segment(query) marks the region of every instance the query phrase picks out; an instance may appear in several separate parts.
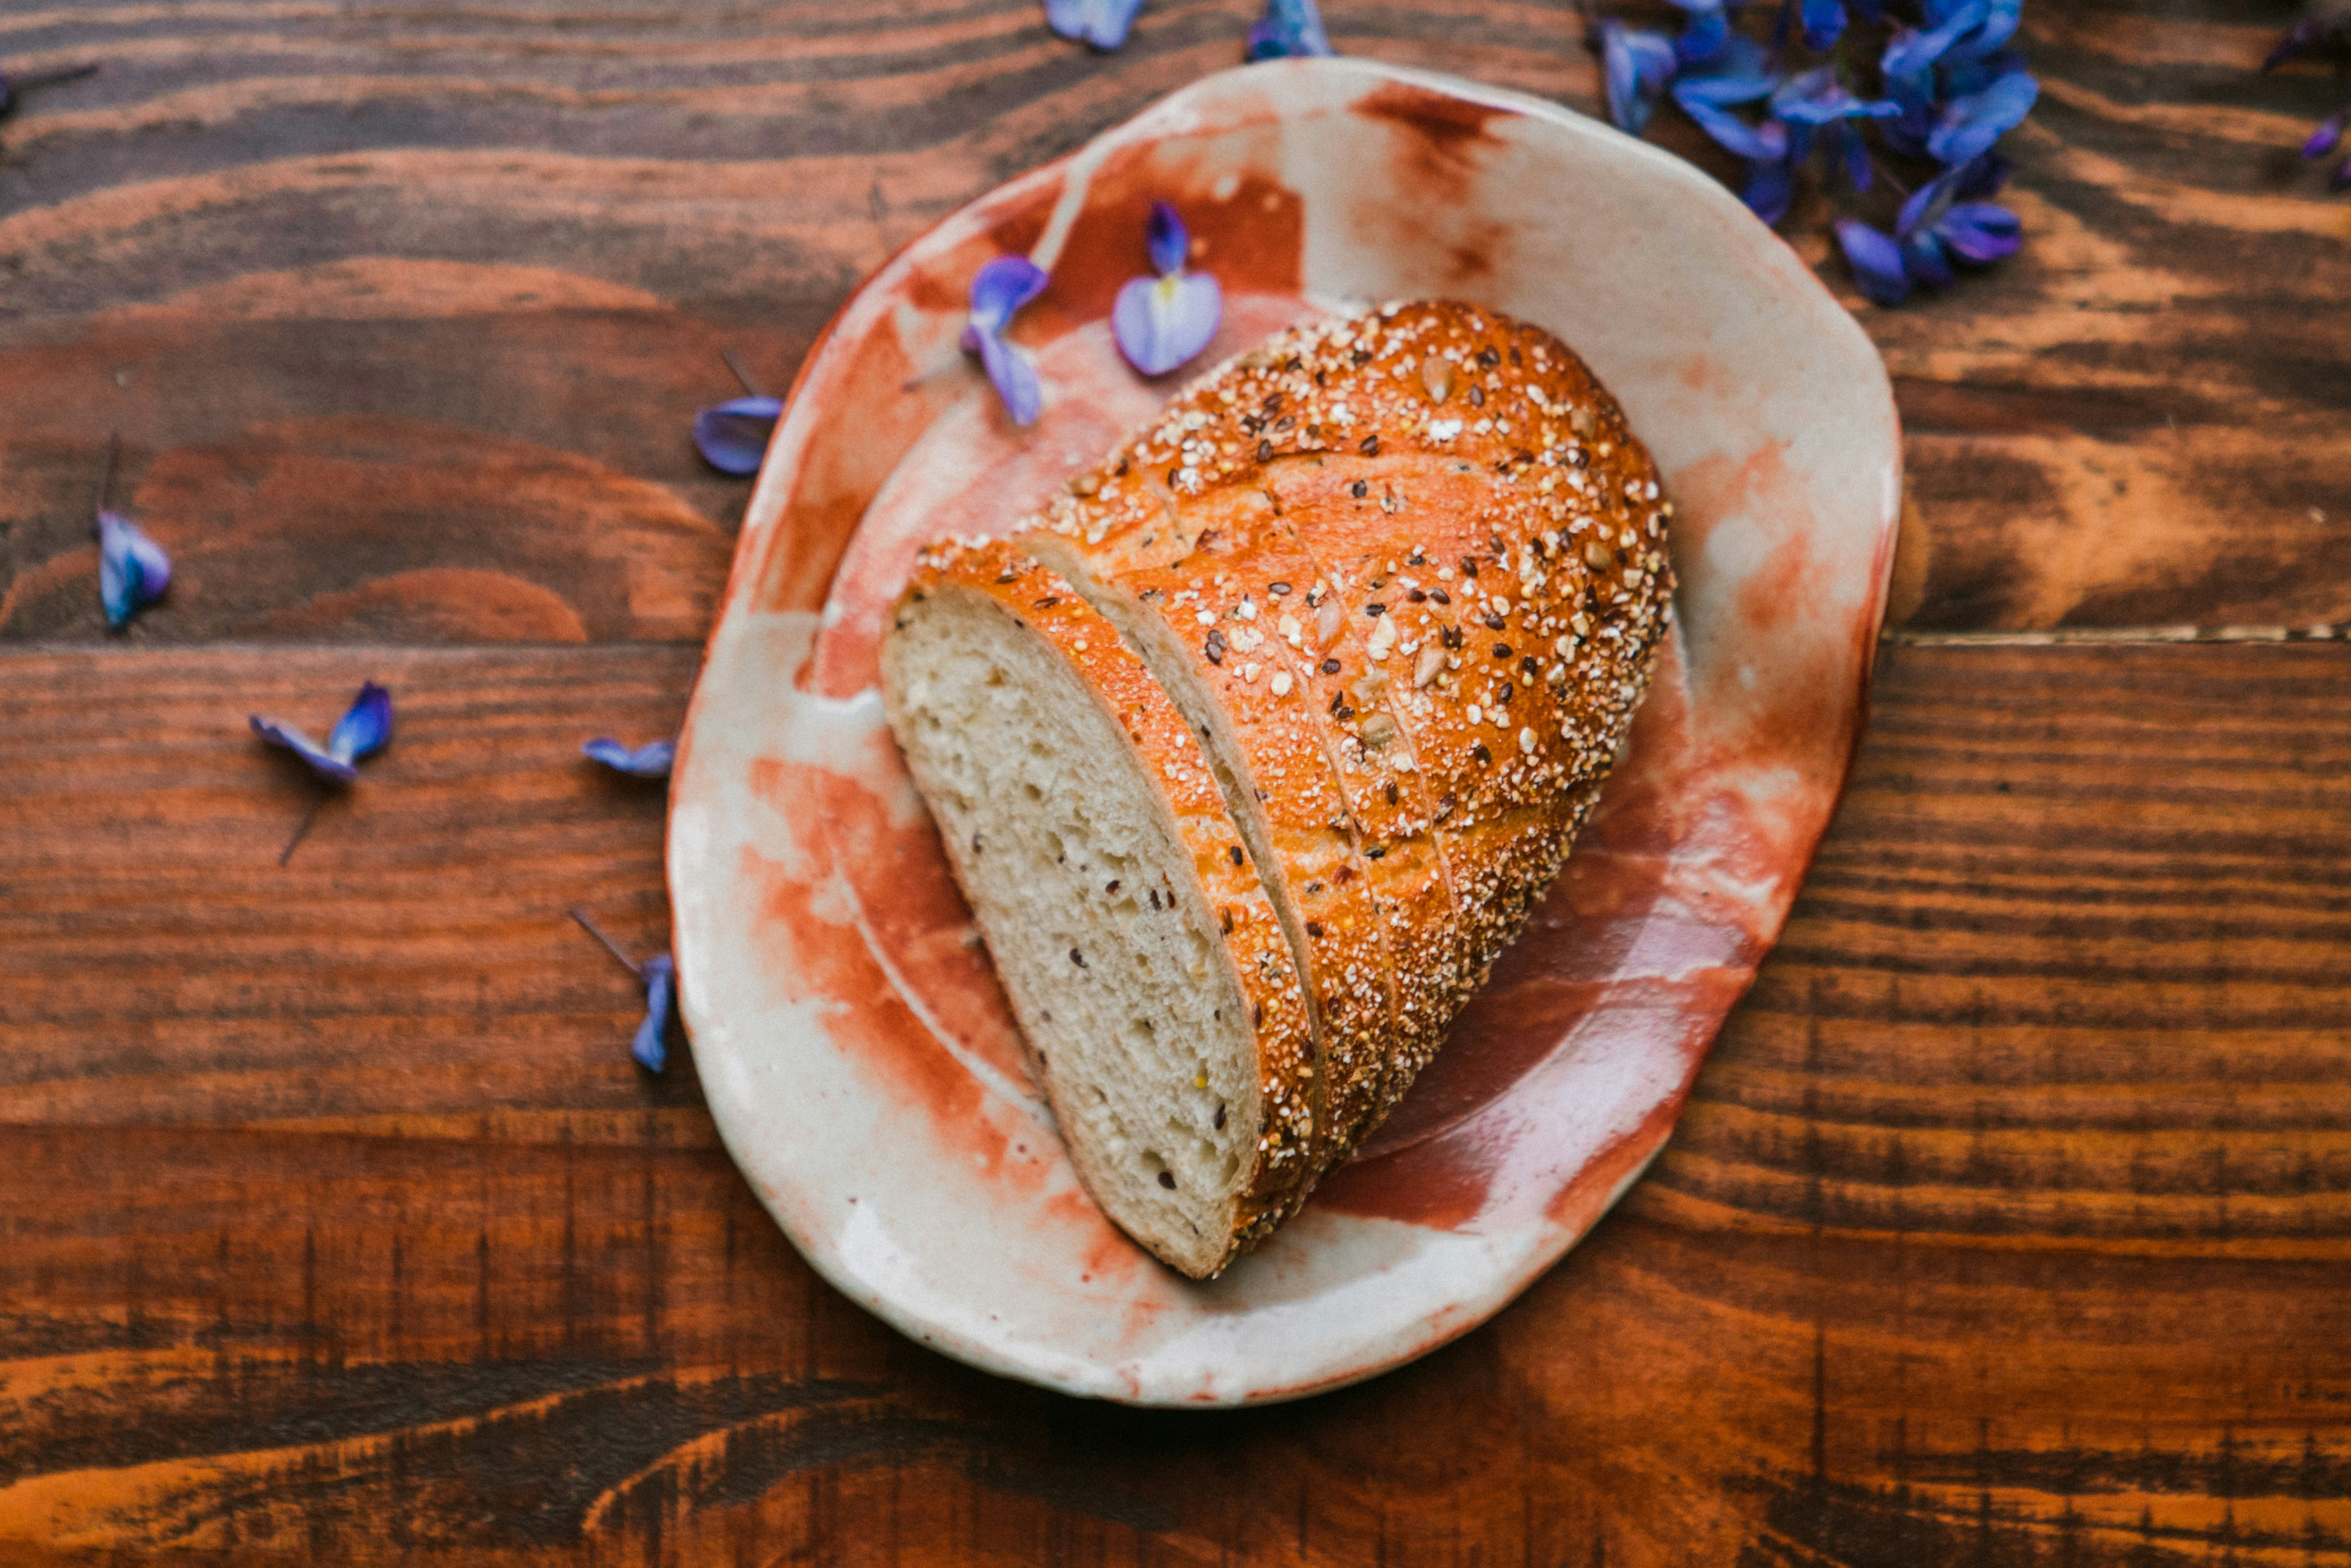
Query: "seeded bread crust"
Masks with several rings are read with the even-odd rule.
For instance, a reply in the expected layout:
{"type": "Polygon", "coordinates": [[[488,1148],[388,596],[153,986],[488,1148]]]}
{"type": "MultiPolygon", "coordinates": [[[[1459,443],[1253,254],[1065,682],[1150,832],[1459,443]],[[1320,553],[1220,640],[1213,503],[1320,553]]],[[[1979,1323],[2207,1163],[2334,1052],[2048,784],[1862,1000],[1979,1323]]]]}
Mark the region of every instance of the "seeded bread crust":
{"type": "MultiPolygon", "coordinates": [[[[1625,738],[1672,609],[1665,534],[1673,509],[1618,406],[1573,351],[1545,331],[1470,306],[1406,303],[1282,335],[1194,382],[1154,423],[1054,498],[1021,540],[1090,592],[1128,589],[1226,700],[1261,716],[1237,727],[1255,772],[1279,779],[1300,774],[1301,728],[1325,759],[1357,869],[1374,888],[1389,1009],[1386,1033],[1368,1042],[1353,1018],[1324,1045],[1331,1064],[1312,1157],[1317,1174],[1343,1158],[1394,1106],[1557,872],[1625,738]],[[1256,634],[1254,682],[1231,668],[1240,632],[1256,634]],[[1266,735],[1280,735],[1285,768],[1255,768],[1266,735]],[[1291,682],[1287,706],[1266,701],[1277,661],[1291,682]]],[[[1294,886],[1311,879],[1276,840],[1277,869],[1294,886]]]]}
{"type": "MultiPolygon", "coordinates": [[[[1252,1011],[1263,1122],[1255,1160],[1236,1191],[1229,1240],[1210,1276],[1249,1243],[1270,1232],[1302,1203],[1319,1168],[1313,1159],[1315,1045],[1312,1018],[1287,937],[1255,863],[1235,830],[1223,792],[1196,737],[1162,687],[1116,631],[1068,581],[1006,542],[949,542],[923,553],[900,606],[935,595],[968,593],[993,601],[1052,647],[1077,672],[1117,721],[1180,830],[1201,889],[1223,935],[1224,951],[1252,1011]]],[[[964,844],[946,844],[958,880],[966,880],[964,844]]],[[[1057,1089],[1050,1064],[1031,1062],[1050,1098],[1057,1089]]]]}

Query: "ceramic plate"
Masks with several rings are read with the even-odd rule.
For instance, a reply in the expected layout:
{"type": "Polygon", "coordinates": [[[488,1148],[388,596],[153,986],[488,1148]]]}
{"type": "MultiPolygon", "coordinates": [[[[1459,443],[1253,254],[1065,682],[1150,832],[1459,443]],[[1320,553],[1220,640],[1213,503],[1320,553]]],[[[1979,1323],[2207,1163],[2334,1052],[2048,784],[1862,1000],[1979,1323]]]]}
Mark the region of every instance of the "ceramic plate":
{"type": "Polygon", "coordinates": [[[808,358],[766,461],[684,734],[674,789],[668,862],[684,1015],[717,1127],[764,1203],[826,1279],[913,1337],[978,1366],[1081,1395],[1153,1405],[1233,1405],[1295,1396],[1361,1378],[1432,1349],[1490,1316],[1586,1231],[1663,1145],[1707,1048],[1775,936],[1839,793],[1859,730],[1899,508],[1898,439],[1888,381],[1866,337],[1788,249],[1711,180],[1677,159],[1546,102],[1360,59],[1254,65],[1206,78],[1081,150],[972,204],[907,248],[855,294],[808,358]],[[1225,329],[1200,369],[1288,322],[1397,297],[1449,296],[1502,309],[1556,331],[1591,361],[1654,450],[1677,503],[1678,623],[1621,765],[1561,881],[1400,1111],[1291,1225],[1212,1284],[1186,1282],[1127,1242],[1086,1198],[1021,1065],[1013,1025],[884,724],[875,685],[878,626],[920,543],[943,533],[1000,530],[1173,393],[1123,366],[1105,327],[1116,287],[1144,269],[1144,218],[1154,197],[1176,203],[1228,298],[1225,329]],[[1040,369],[1047,406],[1035,427],[1015,430],[958,343],[969,277],[988,257],[1027,252],[1053,276],[1012,333],[1040,369]]]}

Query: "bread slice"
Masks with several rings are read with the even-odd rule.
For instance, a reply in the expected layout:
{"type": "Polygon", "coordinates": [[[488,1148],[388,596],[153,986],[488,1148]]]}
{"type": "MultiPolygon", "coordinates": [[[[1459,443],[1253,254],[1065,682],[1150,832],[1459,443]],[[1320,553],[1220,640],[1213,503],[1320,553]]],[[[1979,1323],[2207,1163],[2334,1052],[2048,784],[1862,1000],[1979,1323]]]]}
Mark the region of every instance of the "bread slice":
{"type": "Polygon", "coordinates": [[[1195,1278],[1215,1274],[1243,1242],[1269,1230],[1301,1201],[1309,1184],[1313,1029],[1289,941],[1196,737],[1133,652],[1068,583],[1000,543],[928,553],[898,606],[882,652],[884,706],[991,952],[1083,1183],[1108,1216],[1158,1256],[1195,1278]]]}
{"type": "Polygon", "coordinates": [[[1555,337],[1487,311],[1440,302],[1405,305],[1285,334],[1207,376],[1001,545],[945,551],[925,564],[884,643],[885,699],[1034,1048],[1081,1174],[1114,1220],[1178,1269],[1208,1273],[1287,1216],[1395,1104],[1556,873],[1624,739],[1671,610],[1664,532],[1672,509],[1615,402],[1555,337]],[[1101,935],[1114,921],[1060,856],[1098,862],[1113,817],[1121,852],[1158,864],[1170,909],[1216,911],[1205,1003],[1178,1008],[1150,936],[1101,935]],[[1181,1170],[1170,1162],[1186,1081],[1258,1124],[1255,1164],[1214,1138],[1181,1170]],[[1228,998],[1249,998],[1250,1030],[1231,1029],[1228,998]],[[1123,1043],[1149,1017],[1152,1045],[1123,1043]]]}

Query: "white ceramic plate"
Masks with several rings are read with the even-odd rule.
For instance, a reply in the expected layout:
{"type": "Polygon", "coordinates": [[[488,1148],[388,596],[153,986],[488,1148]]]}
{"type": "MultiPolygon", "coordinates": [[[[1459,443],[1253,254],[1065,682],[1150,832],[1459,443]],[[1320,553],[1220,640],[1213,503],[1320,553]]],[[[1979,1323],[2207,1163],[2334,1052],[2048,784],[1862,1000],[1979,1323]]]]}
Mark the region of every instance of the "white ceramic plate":
{"type": "Polygon", "coordinates": [[[1546,102],[1359,59],[1249,66],[1204,79],[1069,157],[980,199],[909,246],[857,292],[810,355],[767,458],[684,731],[673,793],[669,870],[684,1015],[709,1102],[728,1147],[790,1239],[834,1285],[918,1340],[981,1367],[1075,1393],[1145,1404],[1229,1405],[1291,1397],[1367,1376],[1433,1348],[1488,1318],[1583,1234],[1662,1146],[1706,1050],[1775,936],[1842,786],[1860,726],[1899,508],[1898,432],[1887,379],[1866,337],[1786,247],[1707,176],[1668,155],[1546,102]],[[1301,316],[1396,297],[1458,297],[1542,324],[1577,348],[1620,399],[1663,467],[1676,502],[1679,621],[1623,764],[1560,883],[1399,1113],[1289,1228],[1212,1284],[1188,1283],[1136,1249],[1093,1209],[1020,1065],[1012,1024],[883,723],[873,685],[879,619],[925,539],[1005,527],[1171,393],[1125,369],[1104,325],[1116,287],[1144,269],[1143,218],[1154,197],[1176,203],[1228,297],[1226,329],[1200,368],[1301,316]],[[1004,252],[1029,252],[1054,278],[1013,332],[1040,367],[1048,406],[1036,427],[1015,430],[957,343],[973,271],[1004,252]]]}

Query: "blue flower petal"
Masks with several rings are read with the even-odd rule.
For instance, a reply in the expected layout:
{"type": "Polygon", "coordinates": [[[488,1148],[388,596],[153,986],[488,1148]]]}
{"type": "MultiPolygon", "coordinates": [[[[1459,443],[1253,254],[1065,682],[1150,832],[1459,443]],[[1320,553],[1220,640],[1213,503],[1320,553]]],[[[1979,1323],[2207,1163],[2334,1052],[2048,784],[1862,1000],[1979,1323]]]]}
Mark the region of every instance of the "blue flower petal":
{"type": "Polygon", "coordinates": [[[662,1073],[666,1062],[668,1029],[675,1000],[675,979],[674,960],[666,953],[645,959],[639,971],[647,987],[646,1011],[632,1042],[632,1056],[648,1072],[662,1073]]]}
{"type": "Polygon", "coordinates": [[[1674,97],[1686,110],[1693,101],[1720,106],[1750,102],[1769,96],[1780,84],[1780,78],[1771,70],[1762,47],[1744,36],[1732,35],[1721,54],[1702,69],[1686,70],[1675,78],[1671,90],[1674,97]]]}
{"type": "Polygon", "coordinates": [[[1935,64],[1962,37],[1982,24],[1989,12],[1988,0],[1968,0],[1939,25],[1927,29],[1900,28],[1890,40],[1882,57],[1881,70],[1887,78],[1912,78],[1935,64]]]}
{"type": "Polygon", "coordinates": [[[1900,242],[1900,251],[1904,270],[1913,282],[1923,287],[1938,289],[1949,287],[1955,279],[1941,241],[1933,231],[1918,231],[1900,242]]]}
{"type": "Polygon", "coordinates": [[[1214,337],[1221,319],[1221,291],[1215,277],[1203,272],[1155,278],[1135,278],[1123,286],[1115,299],[1112,317],[1114,338],[1130,364],[1147,376],[1166,373],[1197,356],[1214,337]]]}
{"type": "Polygon", "coordinates": [[[1245,58],[1250,61],[1289,57],[1327,57],[1334,54],[1314,0],[1268,0],[1266,10],[1248,33],[1245,58]]]}
{"type": "Polygon", "coordinates": [[[1984,265],[2013,254],[2022,246],[2022,222],[2015,213],[1993,204],[1963,203],[1952,206],[1934,232],[1956,253],[1968,261],[1984,265]]]}
{"type": "Polygon", "coordinates": [[[1787,152],[1786,128],[1772,120],[1754,125],[1736,115],[1700,99],[1684,99],[1677,91],[1677,98],[1684,110],[1712,139],[1730,152],[1752,162],[1784,161],[1787,152]]]}
{"type": "Polygon", "coordinates": [[[1105,50],[1113,50],[1123,46],[1144,0],[1044,0],[1048,26],[1060,36],[1105,50]]]}
{"type": "Polygon", "coordinates": [[[1774,162],[1758,162],[1750,166],[1749,182],[1742,192],[1742,202],[1766,225],[1775,225],[1785,216],[1792,200],[1795,161],[1790,160],[1774,162]]]}
{"type": "Polygon", "coordinates": [[[669,775],[674,759],[675,742],[666,739],[655,740],[632,750],[616,739],[600,737],[582,743],[581,754],[615,771],[639,779],[664,779],[669,775]]]}
{"type": "Polygon", "coordinates": [[[1858,98],[1838,81],[1834,66],[1823,66],[1786,79],[1774,92],[1770,102],[1773,116],[1788,122],[1816,127],[1852,117],[1892,118],[1901,114],[1901,106],[1890,99],[1864,100],[1858,98]]]}
{"type": "Polygon", "coordinates": [[[1849,180],[1856,191],[1865,191],[1870,188],[1873,173],[1872,165],[1866,144],[1858,128],[1849,120],[1840,125],[1843,157],[1849,180]]]}
{"type": "Polygon", "coordinates": [[[1990,0],[1985,19],[1980,26],[1960,37],[1946,52],[1943,63],[1947,66],[1959,66],[1984,59],[2003,47],[2020,26],[2022,0],[1990,0]]]}
{"type": "Polygon", "coordinates": [[[764,459],[766,450],[781,411],[780,400],[761,396],[745,396],[698,410],[693,426],[694,442],[705,462],[722,472],[738,476],[756,474],[764,459]]]}
{"type": "Polygon", "coordinates": [[[1952,180],[1954,193],[1959,200],[1970,200],[1997,193],[2005,184],[2011,167],[2009,160],[1995,152],[1980,156],[1946,177],[1952,180]]]}
{"type": "Polygon", "coordinates": [[[1613,18],[1604,18],[1597,26],[1603,53],[1610,117],[1620,129],[1637,135],[1646,125],[1660,91],[1673,77],[1678,64],[1672,41],[1661,34],[1629,28],[1613,18]]]}
{"type": "Polygon", "coordinates": [[[1171,204],[1164,201],[1154,201],[1146,226],[1146,250],[1153,267],[1164,277],[1182,272],[1189,253],[1189,235],[1180,215],[1171,204]]]}
{"type": "Polygon", "coordinates": [[[1700,65],[1713,61],[1722,53],[1730,37],[1728,16],[1720,9],[1698,12],[1675,43],[1677,62],[1683,67],[1700,65]]]}
{"type": "Polygon", "coordinates": [[[1024,256],[1006,256],[992,259],[977,270],[970,286],[970,324],[981,337],[1002,331],[1014,314],[1044,289],[1050,276],[1024,256]]]}
{"type": "Polygon", "coordinates": [[[2319,124],[2304,145],[2301,156],[2306,160],[2314,161],[2326,155],[2342,142],[2346,124],[2346,111],[2338,110],[2319,124]]]}
{"type": "Polygon", "coordinates": [[[157,600],[170,584],[172,567],[169,555],[134,523],[120,514],[103,510],[99,513],[101,603],[110,626],[120,631],[138,612],[157,600]]]}
{"type": "Polygon", "coordinates": [[[1990,150],[1999,137],[2025,119],[2038,96],[2038,83],[2029,73],[2014,70],[1981,92],[1954,100],[1944,109],[1941,121],[1928,138],[1928,152],[1948,165],[1965,164],[1990,150]]]}
{"type": "Polygon", "coordinates": [[[291,751],[320,777],[332,782],[347,784],[357,779],[356,770],[348,761],[337,758],[298,729],[278,724],[257,715],[249,715],[249,724],[254,733],[267,742],[291,751]]]}
{"type": "Polygon", "coordinates": [[[389,691],[371,681],[365,681],[350,707],[330,732],[326,751],[337,760],[349,764],[363,760],[383,748],[391,740],[393,726],[393,707],[389,691]]]}
{"type": "Polygon", "coordinates": [[[1846,27],[1847,18],[1843,0],[1801,0],[1804,39],[1808,48],[1823,53],[1834,47],[1846,27]]]}
{"type": "Polygon", "coordinates": [[[987,374],[1016,425],[1025,426],[1035,422],[1041,408],[1041,388],[1035,371],[1024,355],[996,332],[982,332],[979,350],[987,374]]]}
{"type": "Polygon", "coordinates": [[[1975,60],[1957,61],[1947,57],[1939,72],[1941,97],[1947,100],[1959,99],[1980,92],[2004,76],[2029,69],[2028,63],[2021,53],[2013,50],[2000,50],[1975,60]]]}
{"type": "Polygon", "coordinates": [[[1901,248],[1891,237],[1855,219],[1839,219],[1834,225],[1835,234],[1861,290],[1869,298],[1882,305],[1898,304],[1907,298],[1912,284],[1904,266],[1901,248]]]}

